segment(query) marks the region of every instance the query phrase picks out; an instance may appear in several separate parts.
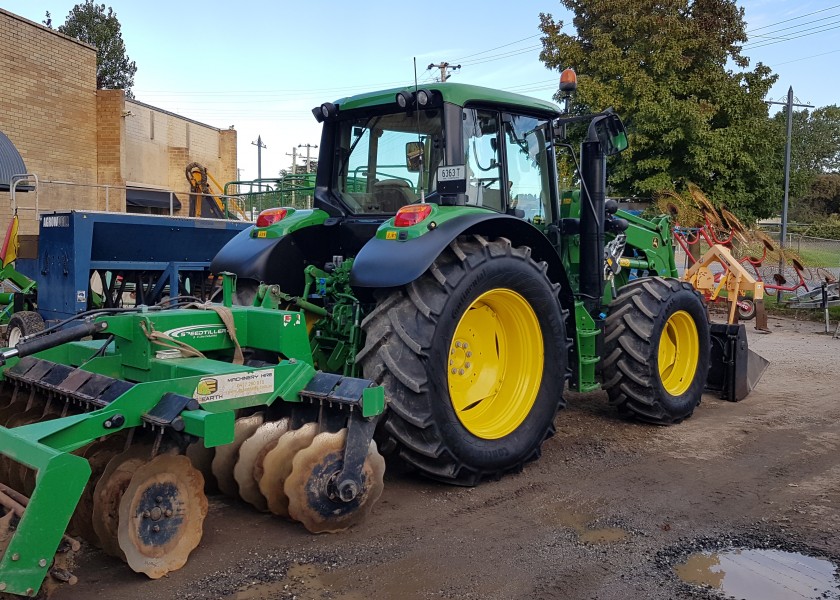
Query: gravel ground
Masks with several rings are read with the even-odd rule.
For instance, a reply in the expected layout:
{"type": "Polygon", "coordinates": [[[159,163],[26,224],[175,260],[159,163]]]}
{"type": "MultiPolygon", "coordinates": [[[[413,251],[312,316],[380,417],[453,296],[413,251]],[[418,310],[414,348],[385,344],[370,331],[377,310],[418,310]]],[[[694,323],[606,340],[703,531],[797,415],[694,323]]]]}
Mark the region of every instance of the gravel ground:
{"type": "Polygon", "coordinates": [[[751,347],[772,362],[756,390],[741,403],[729,403],[707,395],[691,419],[670,428],[621,421],[608,406],[604,394],[569,395],[569,407],[557,416],[557,435],[545,443],[542,458],[518,474],[472,488],[455,488],[431,483],[389,464],[384,494],[366,522],[343,534],[313,536],[295,524],[255,512],[241,503],[219,496],[212,497],[203,541],[184,568],[154,582],[132,572],[123,564],[91,548],[80,559],[79,584],[59,590],[54,600],[87,599],[98,596],[127,600],[155,598],[252,600],[267,599],[461,598],[466,599],[548,598],[622,600],[629,598],[718,598],[714,591],[681,583],[672,567],[693,552],[733,547],[774,548],[840,560],[840,390],[840,340],[821,334],[823,324],[770,318],[771,335],[758,334],[747,325],[751,347]]]}

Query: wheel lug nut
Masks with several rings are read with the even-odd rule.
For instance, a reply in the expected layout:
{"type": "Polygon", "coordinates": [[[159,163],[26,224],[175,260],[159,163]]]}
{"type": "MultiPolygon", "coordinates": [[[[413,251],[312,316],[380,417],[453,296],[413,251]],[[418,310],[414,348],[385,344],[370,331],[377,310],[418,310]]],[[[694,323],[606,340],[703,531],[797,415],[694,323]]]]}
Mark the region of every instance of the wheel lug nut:
{"type": "Polygon", "coordinates": [[[150,513],[147,509],[146,511],[143,511],[142,516],[144,518],[148,518],[150,517],[150,513]]]}
{"type": "Polygon", "coordinates": [[[455,343],[456,348],[461,348],[461,343],[460,341],[456,341],[456,345],[455,343]]]}
{"type": "Polygon", "coordinates": [[[468,344],[465,342],[464,341],[463,348],[466,349],[468,348],[468,344]]]}
{"type": "Polygon", "coordinates": [[[450,359],[449,364],[452,365],[454,364],[454,360],[450,359]]]}
{"type": "Polygon", "coordinates": [[[152,531],[157,533],[158,532],[160,531],[160,527],[159,525],[155,525],[152,527],[152,531]]]}
{"type": "Polygon", "coordinates": [[[155,502],[159,504],[162,503],[163,499],[161,496],[157,496],[155,499],[155,502]]]}
{"type": "Polygon", "coordinates": [[[467,353],[466,351],[466,357],[468,357],[468,358],[472,356],[472,353],[468,351],[467,353]]]}
{"type": "Polygon", "coordinates": [[[471,367],[471,363],[470,362],[466,362],[465,364],[465,368],[469,369],[471,367]]]}
{"type": "Polygon", "coordinates": [[[166,517],[172,517],[173,513],[174,512],[170,509],[167,509],[164,514],[165,514],[166,517]]]}
{"type": "Polygon", "coordinates": [[[451,372],[454,374],[458,373],[457,372],[457,368],[452,368],[451,372]]]}
{"type": "Polygon", "coordinates": [[[460,375],[463,375],[464,373],[464,369],[460,369],[459,372],[460,375]]]}

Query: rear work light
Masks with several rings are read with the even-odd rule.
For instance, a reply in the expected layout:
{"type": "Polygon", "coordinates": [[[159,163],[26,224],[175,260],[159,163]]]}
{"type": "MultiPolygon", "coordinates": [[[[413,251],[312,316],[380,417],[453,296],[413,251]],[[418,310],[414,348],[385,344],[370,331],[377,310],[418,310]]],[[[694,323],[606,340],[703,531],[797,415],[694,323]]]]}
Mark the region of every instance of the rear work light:
{"type": "Polygon", "coordinates": [[[288,213],[287,208],[273,208],[264,210],[260,213],[257,219],[256,224],[257,227],[266,227],[280,221],[286,217],[288,213]]]}
{"type": "Polygon", "coordinates": [[[415,225],[428,217],[431,213],[432,208],[430,204],[412,204],[400,208],[394,218],[394,225],[397,227],[409,227],[415,225]]]}

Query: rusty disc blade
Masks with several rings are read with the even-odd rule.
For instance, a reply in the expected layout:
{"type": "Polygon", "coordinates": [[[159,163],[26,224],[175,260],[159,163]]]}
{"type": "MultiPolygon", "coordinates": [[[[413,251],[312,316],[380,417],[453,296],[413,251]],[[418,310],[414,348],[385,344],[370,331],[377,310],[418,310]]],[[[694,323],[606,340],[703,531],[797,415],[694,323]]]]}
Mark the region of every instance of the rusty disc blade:
{"type": "Polygon", "coordinates": [[[357,496],[347,503],[332,495],[331,480],[343,467],[343,456],[346,437],[346,428],[336,433],[321,433],[314,438],[311,445],[297,453],[293,460],[293,469],[285,483],[285,492],[289,499],[289,512],[291,517],[299,521],[312,533],[337,532],[342,531],[364,520],[382,493],[385,462],[377,450],[375,442],[371,441],[362,472],[362,484],[357,496]]]}
{"type": "Polygon", "coordinates": [[[208,502],[203,490],[204,484],[203,477],[185,455],[159,455],[136,470],[120,501],[118,532],[118,541],[128,564],[134,571],[143,573],[154,580],[182,567],[186,562],[190,553],[200,542],[203,531],[203,523],[208,510],[208,502]]]}
{"type": "Polygon", "coordinates": [[[185,454],[191,461],[194,467],[200,471],[205,479],[205,489],[208,493],[217,490],[216,480],[212,472],[212,463],[215,453],[215,448],[206,448],[202,439],[198,439],[197,441],[187,446],[185,454]]]}
{"type": "Polygon", "coordinates": [[[292,470],[292,461],[297,453],[310,445],[318,432],[318,427],[316,423],[307,423],[297,430],[289,431],[278,439],[276,445],[265,454],[262,467],[263,471],[258,483],[261,494],[266,498],[269,511],[278,516],[289,517],[288,504],[289,500],[284,488],[285,482],[292,470]]]}
{"type": "Polygon", "coordinates": [[[240,448],[238,459],[234,468],[234,476],[239,488],[239,496],[259,510],[264,512],[268,510],[266,499],[259,490],[258,483],[254,476],[256,461],[260,456],[264,459],[265,454],[263,450],[269,445],[275,445],[277,440],[289,430],[289,420],[285,418],[277,421],[266,422],[259,426],[252,436],[247,439],[240,448]]]}
{"type": "Polygon", "coordinates": [[[102,549],[108,554],[125,560],[124,554],[119,546],[117,535],[120,501],[133,476],[135,471],[151,459],[152,446],[143,444],[133,446],[127,450],[112,457],[95,486],[93,494],[93,527],[102,549]]]}
{"type": "Polygon", "coordinates": [[[263,421],[262,412],[237,419],[234,426],[234,442],[216,448],[212,464],[212,472],[216,479],[220,490],[225,494],[232,497],[238,497],[238,484],[234,478],[233,471],[238,458],[240,448],[244,441],[253,434],[263,421]]]}
{"type": "Polygon", "coordinates": [[[78,535],[82,537],[90,543],[96,546],[100,546],[100,541],[95,531],[93,522],[94,516],[94,493],[95,487],[105,469],[113,457],[123,450],[125,443],[125,437],[120,434],[92,444],[84,456],[91,468],[91,475],[82,493],[73,516],[73,522],[78,535]]]}

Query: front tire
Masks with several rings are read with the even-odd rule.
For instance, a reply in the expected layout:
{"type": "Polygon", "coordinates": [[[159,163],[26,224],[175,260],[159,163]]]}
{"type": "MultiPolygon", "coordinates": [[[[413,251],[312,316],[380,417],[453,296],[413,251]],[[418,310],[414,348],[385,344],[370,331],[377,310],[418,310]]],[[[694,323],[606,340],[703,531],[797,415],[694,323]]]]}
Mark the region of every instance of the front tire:
{"type": "Polygon", "coordinates": [[[621,288],[610,306],[605,328],[604,387],[608,393],[610,402],[622,412],[646,421],[661,424],[676,423],[690,416],[700,402],[709,368],[710,330],[702,298],[688,283],[669,278],[645,277],[633,281],[621,288]]]}
{"type": "Polygon", "coordinates": [[[559,286],[548,281],[545,263],[534,262],[527,247],[514,248],[508,239],[487,240],[479,236],[464,236],[452,242],[423,276],[405,287],[381,295],[376,309],[365,319],[366,345],[357,357],[365,377],[385,386],[390,408],[384,429],[397,443],[399,456],[428,477],[450,483],[473,486],[482,479],[521,469],[526,461],[539,457],[541,443],[554,433],[553,419],[563,403],[562,394],[567,372],[567,344],[564,314],[558,300],[559,286]]]}

